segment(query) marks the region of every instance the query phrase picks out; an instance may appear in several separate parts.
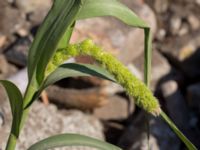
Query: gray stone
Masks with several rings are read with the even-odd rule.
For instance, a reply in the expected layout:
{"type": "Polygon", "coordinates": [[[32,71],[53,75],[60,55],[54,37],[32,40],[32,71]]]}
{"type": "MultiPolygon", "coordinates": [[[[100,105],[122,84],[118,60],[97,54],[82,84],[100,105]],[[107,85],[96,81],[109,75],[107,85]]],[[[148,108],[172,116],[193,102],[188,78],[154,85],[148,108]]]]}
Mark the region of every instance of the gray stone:
{"type": "Polygon", "coordinates": [[[196,16],[192,14],[191,13],[188,17],[188,21],[190,25],[193,30],[197,30],[200,26],[200,22],[198,18],[196,16]]]}
{"type": "Polygon", "coordinates": [[[173,16],[170,21],[170,29],[171,33],[175,35],[178,34],[182,24],[181,18],[178,16],[173,16]]]}
{"type": "Polygon", "coordinates": [[[48,11],[50,8],[52,4],[52,0],[27,0],[29,1],[25,0],[16,0],[16,2],[15,3],[18,8],[23,12],[27,14],[29,14],[29,18],[33,25],[34,24],[40,24],[48,12],[48,11]]]}
{"type": "Polygon", "coordinates": [[[174,66],[183,73],[184,76],[190,79],[195,80],[197,79],[198,80],[200,73],[199,67],[200,63],[200,48],[199,50],[200,44],[200,31],[195,31],[197,32],[193,32],[189,35],[185,35],[180,37],[181,38],[173,37],[172,37],[164,42],[165,44],[160,45],[159,49],[163,52],[173,66],[174,66]]]}
{"type": "Polygon", "coordinates": [[[200,114],[200,100],[199,102],[200,96],[200,83],[196,83],[191,85],[187,88],[187,97],[189,106],[193,108],[199,112],[200,114]]]}
{"type": "Polygon", "coordinates": [[[0,54],[0,79],[4,79],[8,77],[12,74],[14,74],[17,70],[17,68],[13,65],[8,63],[5,57],[5,56],[0,54]]]}
{"type": "Polygon", "coordinates": [[[104,106],[96,109],[94,110],[94,114],[97,118],[105,120],[119,120],[126,119],[133,113],[134,109],[134,104],[127,99],[117,96],[112,96],[107,98],[108,103],[104,106]]]}
{"type": "Polygon", "coordinates": [[[22,28],[25,28],[27,25],[25,21],[25,16],[16,9],[7,4],[7,2],[6,2],[3,0],[4,1],[0,1],[0,16],[1,20],[0,25],[0,34],[7,35],[11,34],[22,28]]]}
{"type": "Polygon", "coordinates": [[[184,129],[188,129],[189,125],[189,111],[187,106],[186,101],[181,93],[181,92],[178,87],[178,84],[173,80],[169,80],[161,85],[162,93],[166,103],[166,107],[170,116],[172,119],[176,124],[179,128],[184,129]]]}
{"type": "MultiPolygon", "coordinates": [[[[67,133],[76,133],[85,135],[103,140],[104,138],[103,131],[103,127],[99,120],[95,118],[90,115],[87,115],[77,110],[73,110],[69,111],[64,110],[62,111],[57,109],[54,105],[49,104],[51,105],[45,106],[45,105],[41,103],[36,101],[33,105],[29,116],[24,128],[23,129],[18,142],[16,150],[24,150],[28,148],[28,147],[38,141],[48,137],[56,134],[67,133]]],[[[0,105],[1,109],[3,107],[4,113],[5,111],[5,116],[7,116],[5,123],[5,124],[2,129],[1,127],[0,130],[1,135],[0,138],[0,148],[4,149],[9,133],[11,121],[11,114],[10,112],[8,103],[7,102],[4,106],[0,105]]],[[[65,148],[65,150],[93,150],[92,148],[88,148],[80,147],[76,148],[75,147],[71,148],[65,148]]]]}
{"type": "MultiPolygon", "coordinates": [[[[150,149],[153,150],[160,150],[158,149],[165,150],[176,150],[180,148],[180,143],[179,139],[177,139],[176,135],[172,132],[168,126],[159,118],[149,118],[150,134],[149,132],[150,138],[150,149]]],[[[138,117],[134,119],[126,129],[123,135],[121,136],[118,144],[124,149],[129,150],[139,150],[137,149],[146,150],[147,148],[148,143],[147,138],[147,128],[146,126],[147,120],[145,120],[145,117],[143,113],[140,113],[138,117]]]]}
{"type": "Polygon", "coordinates": [[[107,93],[106,93],[99,88],[83,89],[80,90],[76,89],[64,88],[57,86],[51,86],[47,88],[47,94],[50,100],[56,103],[62,104],[64,107],[71,108],[75,108],[83,110],[92,110],[96,108],[104,106],[108,101],[108,97],[107,93]]]}
{"type": "Polygon", "coordinates": [[[12,46],[8,47],[6,51],[5,55],[8,61],[16,65],[21,67],[25,67],[27,64],[28,50],[31,44],[31,40],[27,37],[23,37],[25,38],[21,38],[17,40],[17,41],[12,44],[12,46]]]}

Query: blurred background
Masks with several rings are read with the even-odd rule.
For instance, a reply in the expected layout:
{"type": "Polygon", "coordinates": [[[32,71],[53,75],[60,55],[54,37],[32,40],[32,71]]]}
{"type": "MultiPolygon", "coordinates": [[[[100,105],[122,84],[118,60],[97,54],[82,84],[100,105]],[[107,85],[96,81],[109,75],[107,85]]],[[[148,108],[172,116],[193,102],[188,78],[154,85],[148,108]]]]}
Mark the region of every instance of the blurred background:
{"type": "MultiPolygon", "coordinates": [[[[65,79],[48,88],[42,95],[40,100],[36,101],[33,106],[28,121],[21,135],[17,149],[24,150],[37,141],[55,134],[68,132],[73,133],[78,133],[105,140],[121,147],[125,150],[147,150],[147,121],[149,121],[150,135],[150,146],[151,150],[182,150],[186,148],[164,122],[159,118],[147,117],[146,113],[134,105],[134,104],[121,87],[111,82],[92,77],[92,78],[81,77],[79,78],[71,78],[65,79]]],[[[190,140],[200,149],[200,0],[121,0],[130,8],[150,25],[153,33],[153,53],[151,89],[159,99],[163,109],[190,140]]],[[[0,79],[7,79],[12,81],[18,85],[23,93],[27,83],[26,69],[28,49],[36,34],[37,30],[52,4],[52,0],[0,0],[0,79]]],[[[70,43],[81,41],[86,38],[90,38],[110,52],[126,65],[138,78],[143,79],[143,49],[144,39],[143,30],[128,27],[114,18],[107,17],[78,21],[70,43]]],[[[2,87],[0,87],[0,149],[4,149],[10,128],[11,122],[11,113],[6,95],[2,87]]],[[[93,63],[94,59],[84,56],[69,60],[72,62],[93,63]]],[[[68,148],[71,150],[91,150],[91,148],[78,147],[68,148]]]]}

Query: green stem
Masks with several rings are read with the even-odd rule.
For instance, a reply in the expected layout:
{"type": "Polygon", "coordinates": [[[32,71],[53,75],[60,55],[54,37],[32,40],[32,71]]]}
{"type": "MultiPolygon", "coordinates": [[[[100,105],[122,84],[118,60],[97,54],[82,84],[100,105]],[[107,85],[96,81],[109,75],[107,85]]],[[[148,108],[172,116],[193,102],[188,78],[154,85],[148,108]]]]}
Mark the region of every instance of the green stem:
{"type": "Polygon", "coordinates": [[[6,150],[14,150],[16,146],[17,138],[16,136],[11,133],[10,135],[7,143],[6,150]]]}
{"type": "MultiPolygon", "coordinates": [[[[36,91],[36,87],[35,89],[34,86],[36,84],[32,84],[35,82],[31,82],[27,87],[24,97],[23,103],[24,101],[23,108],[24,108],[23,111],[21,120],[20,125],[19,133],[20,135],[20,132],[24,125],[26,119],[28,115],[29,109],[29,105],[28,107],[29,102],[31,102],[36,91]]],[[[11,131],[6,147],[6,150],[15,150],[16,145],[19,135],[17,135],[16,136],[12,130],[11,131]]]]}
{"type": "Polygon", "coordinates": [[[197,150],[197,148],[186,138],[183,134],[176,126],[168,116],[162,111],[161,110],[161,114],[160,114],[163,119],[164,121],[165,119],[165,121],[171,128],[182,141],[182,143],[183,141],[188,149],[189,150],[197,150]]]}

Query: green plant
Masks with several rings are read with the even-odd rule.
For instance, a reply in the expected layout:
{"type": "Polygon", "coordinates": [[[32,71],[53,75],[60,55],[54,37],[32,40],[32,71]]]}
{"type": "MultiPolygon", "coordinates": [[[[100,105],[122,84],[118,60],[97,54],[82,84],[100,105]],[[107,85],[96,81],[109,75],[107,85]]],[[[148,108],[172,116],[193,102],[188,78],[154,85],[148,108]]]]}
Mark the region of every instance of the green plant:
{"type": "MultiPolygon", "coordinates": [[[[137,105],[155,116],[161,116],[170,126],[190,150],[196,150],[195,146],[181,133],[167,116],[161,109],[157,100],[146,86],[149,86],[151,65],[151,38],[150,29],[146,23],[144,22],[125,6],[117,0],[54,0],[54,3],[46,18],[40,28],[33,42],[29,51],[28,62],[28,74],[29,82],[24,96],[23,97],[18,88],[11,82],[3,80],[0,81],[6,89],[10,102],[13,118],[12,126],[6,149],[9,150],[14,150],[18,137],[27,117],[31,105],[39,96],[42,91],[48,86],[63,78],[77,76],[95,76],[115,82],[122,85],[130,96],[134,97],[137,105]],[[128,25],[144,29],[145,39],[145,69],[144,76],[146,85],[144,84],[129,72],[130,71],[111,55],[107,53],[97,46],[89,39],[78,44],[70,45],[69,42],[76,20],[94,17],[98,16],[112,16],[119,19],[128,25]],[[80,55],[89,55],[95,58],[101,67],[85,64],[62,64],[65,59],[80,55]]],[[[74,134],[65,134],[48,138],[35,144],[28,149],[33,150],[46,149],[60,146],[81,145],[96,147],[103,150],[116,150],[121,148],[95,139],[80,135],[74,134]]]]}

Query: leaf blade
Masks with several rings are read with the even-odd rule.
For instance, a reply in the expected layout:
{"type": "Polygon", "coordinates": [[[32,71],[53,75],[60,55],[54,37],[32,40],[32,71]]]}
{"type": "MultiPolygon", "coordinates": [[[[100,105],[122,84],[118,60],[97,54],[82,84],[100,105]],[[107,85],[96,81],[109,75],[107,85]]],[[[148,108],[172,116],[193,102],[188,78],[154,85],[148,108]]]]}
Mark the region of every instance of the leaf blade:
{"type": "Polygon", "coordinates": [[[81,135],[73,134],[60,134],[62,135],[58,135],[50,137],[39,142],[31,146],[28,150],[46,150],[50,148],[60,147],[65,146],[88,146],[96,148],[103,150],[121,150],[121,149],[115,146],[105,142],[89,137],[81,135]]]}
{"type": "Polygon", "coordinates": [[[100,0],[96,1],[92,0],[85,0],[82,8],[79,13],[77,17],[77,20],[81,19],[85,19],[95,17],[110,16],[115,17],[123,22],[128,25],[136,27],[145,28],[149,26],[132,11],[127,7],[118,1],[116,0],[100,0]]]}
{"type": "Polygon", "coordinates": [[[185,142],[186,147],[187,145],[188,150],[197,150],[197,148],[191,143],[193,142],[189,142],[191,141],[185,137],[183,133],[179,130],[173,122],[172,120],[171,122],[171,120],[162,110],[161,115],[161,116],[163,119],[171,128],[181,140],[184,144],[185,142]]]}
{"type": "Polygon", "coordinates": [[[44,83],[43,88],[44,88],[64,78],[70,77],[85,76],[94,76],[109,80],[114,82],[115,80],[113,76],[105,70],[103,68],[96,66],[88,64],[69,63],[68,63],[66,64],[64,64],[58,67],[54,72],[49,75],[44,83]]]}
{"type": "Polygon", "coordinates": [[[4,87],[7,93],[9,100],[11,108],[13,119],[12,123],[12,127],[11,131],[17,138],[19,135],[19,131],[20,125],[23,109],[23,100],[22,95],[20,91],[12,82],[5,80],[0,80],[0,82],[4,87]]]}
{"type": "MultiPolygon", "coordinates": [[[[77,14],[81,6],[82,2],[81,0],[66,0],[58,1],[60,0],[55,0],[53,6],[42,25],[39,30],[29,52],[28,60],[29,60],[28,64],[28,68],[29,80],[30,80],[34,73],[35,70],[36,72],[36,77],[40,84],[44,77],[44,72],[49,61],[56,50],[60,44],[60,42],[63,38],[63,36],[73,23],[75,21],[75,17],[77,14]]],[[[70,28],[68,32],[71,32],[70,28]]]]}

